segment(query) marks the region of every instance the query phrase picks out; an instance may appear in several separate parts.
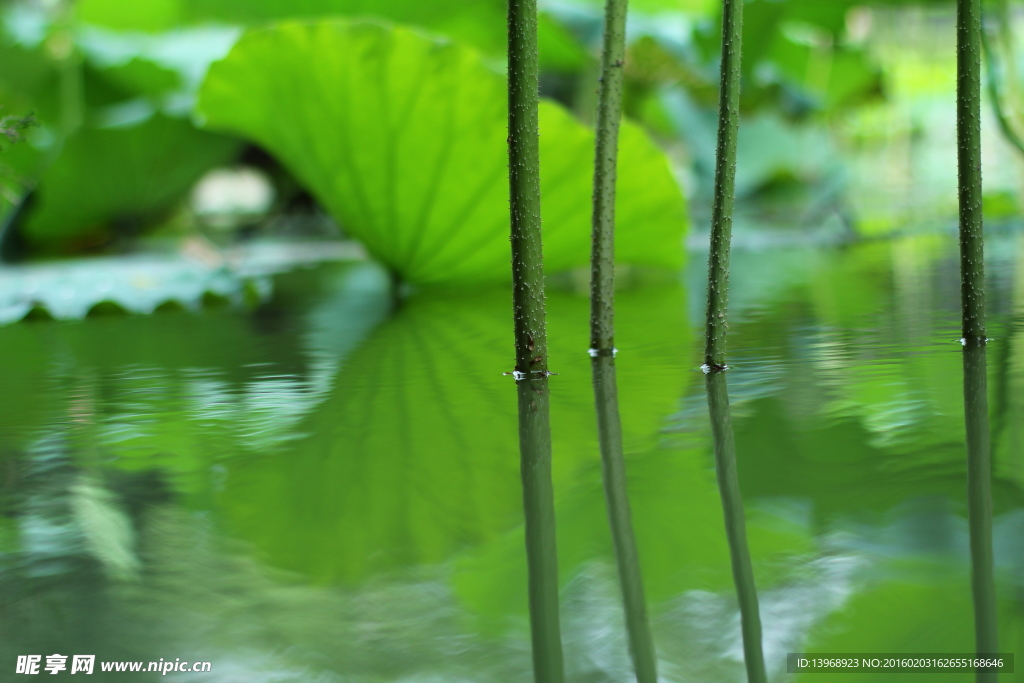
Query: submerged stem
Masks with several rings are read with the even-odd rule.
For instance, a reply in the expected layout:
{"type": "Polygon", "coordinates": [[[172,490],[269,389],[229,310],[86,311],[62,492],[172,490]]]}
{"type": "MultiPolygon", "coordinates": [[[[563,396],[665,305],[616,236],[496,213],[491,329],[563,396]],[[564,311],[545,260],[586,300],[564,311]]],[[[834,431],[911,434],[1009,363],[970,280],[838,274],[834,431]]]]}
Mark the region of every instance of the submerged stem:
{"type": "Polygon", "coordinates": [[[561,683],[563,679],[563,660],[559,621],[557,560],[556,553],[553,492],[551,478],[551,448],[540,204],[538,111],[539,89],[536,0],[508,0],[508,65],[509,163],[514,320],[517,376],[520,445],[527,555],[529,574],[529,599],[535,680],[539,683],[561,683]]]}

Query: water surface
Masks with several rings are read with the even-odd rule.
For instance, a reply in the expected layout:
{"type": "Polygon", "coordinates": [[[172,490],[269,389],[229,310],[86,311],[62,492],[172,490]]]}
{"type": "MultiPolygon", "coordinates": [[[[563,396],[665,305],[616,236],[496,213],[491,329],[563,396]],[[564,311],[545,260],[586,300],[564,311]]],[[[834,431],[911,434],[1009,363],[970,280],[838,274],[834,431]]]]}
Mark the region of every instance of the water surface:
{"type": "MultiPolygon", "coordinates": [[[[105,660],[208,659],[212,673],[168,675],[194,681],[530,681],[525,563],[513,379],[510,301],[507,291],[422,292],[394,305],[381,271],[357,262],[277,275],[271,300],[257,307],[90,318],[80,322],[29,321],[0,329],[0,666],[12,666],[17,654],[94,654],[105,660]]],[[[949,236],[925,235],[847,245],[738,248],[733,257],[729,389],[750,548],[760,598],[768,676],[783,680],[786,652],[967,652],[973,649],[956,243],[949,236]]],[[[618,380],[633,519],[663,678],[667,681],[743,681],[738,611],[715,472],[701,363],[704,256],[697,252],[678,278],[633,278],[618,294],[618,380]]],[[[602,490],[587,345],[589,307],[583,287],[549,293],[555,491],[567,674],[572,681],[629,681],[631,672],[602,490]]],[[[989,236],[989,381],[994,471],[995,556],[1003,651],[1015,651],[1024,639],[1024,269],[1024,239],[998,229],[989,236]]],[[[971,681],[973,674],[930,675],[930,680],[971,681]]],[[[110,674],[111,679],[147,680],[147,674],[110,674]]]]}

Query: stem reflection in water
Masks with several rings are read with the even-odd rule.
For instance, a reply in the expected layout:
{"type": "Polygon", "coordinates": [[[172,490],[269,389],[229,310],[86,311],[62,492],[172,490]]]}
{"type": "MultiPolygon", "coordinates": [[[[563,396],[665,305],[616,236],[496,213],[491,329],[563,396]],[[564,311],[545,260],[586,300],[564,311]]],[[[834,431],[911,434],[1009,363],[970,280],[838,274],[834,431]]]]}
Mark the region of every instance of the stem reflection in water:
{"type": "Polygon", "coordinates": [[[733,576],[739,602],[744,653],[748,679],[749,683],[766,683],[767,679],[762,648],[762,636],[758,600],[747,540],[744,510],[737,472],[734,436],[731,421],[725,372],[710,372],[705,379],[713,437],[717,478],[723,507],[726,531],[730,552],[733,576]]]}
{"type": "Polygon", "coordinates": [[[648,618],[639,560],[631,518],[622,445],[621,425],[618,404],[615,363],[611,354],[597,354],[593,356],[592,365],[606,502],[615,551],[624,608],[630,651],[638,683],[657,683],[656,651],[648,618]]]}
{"type": "Polygon", "coordinates": [[[564,680],[558,597],[558,574],[555,541],[555,520],[554,499],[551,469],[551,451],[549,417],[549,397],[546,378],[543,385],[526,380],[517,382],[523,495],[529,583],[529,605],[535,679],[536,683],[560,683],[564,680]]]}
{"type": "MultiPolygon", "coordinates": [[[[988,418],[986,349],[985,344],[968,342],[963,352],[964,390],[967,442],[968,482],[968,503],[972,575],[971,577],[975,619],[976,653],[998,653],[997,609],[993,571],[991,462],[988,418]]],[[[978,672],[977,681],[986,683],[998,681],[998,674],[991,672],[978,672]]]]}

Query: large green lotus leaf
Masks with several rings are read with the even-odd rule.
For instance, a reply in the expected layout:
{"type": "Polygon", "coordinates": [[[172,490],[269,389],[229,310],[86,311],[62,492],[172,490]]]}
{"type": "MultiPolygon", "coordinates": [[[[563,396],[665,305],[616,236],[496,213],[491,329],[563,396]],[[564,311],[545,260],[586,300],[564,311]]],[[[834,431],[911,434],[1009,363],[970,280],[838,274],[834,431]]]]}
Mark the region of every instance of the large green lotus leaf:
{"type": "Polygon", "coordinates": [[[155,115],[139,125],[111,128],[84,128],[67,140],[58,158],[44,173],[39,183],[37,202],[22,229],[29,242],[52,249],[80,239],[91,239],[110,234],[115,223],[126,224],[136,229],[156,220],[186,194],[193,184],[207,169],[229,161],[238,150],[237,140],[194,129],[188,122],[155,115]]]}
{"type": "MultiPolygon", "coordinates": [[[[444,561],[465,548],[475,547],[522,525],[515,387],[512,378],[501,375],[512,367],[511,302],[507,293],[499,290],[473,294],[419,296],[408,300],[345,360],[329,397],[296,430],[308,436],[287,452],[226,462],[226,485],[220,502],[230,532],[252,543],[269,563],[324,581],[358,581],[371,572],[444,561]]],[[[700,374],[679,371],[678,358],[687,352],[681,287],[619,292],[620,400],[627,449],[650,447],[665,416],[671,412],[686,383],[700,374]]],[[[579,476],[591,481],[598,453],[586,329],[589,306],[585,297],[553,292],[548,296],[551,326],[551,364],[560,374],[551,381],[554,478],[557,491],[569,489],[579,476]]],[[[606,522],[604,512],[594,516],[584,534],[600,534],[606,522]]]]}
{"type": "MultiPolygon", "coordinates": [[[[507,279],[509,275],[506,91],[504,78],[490,70],[472,50],[431,40],[409,29],[340,21],[290,23],[246,34],[226,59],[213,65],[200,93],[199,111],[209,126],[251,138],[272,152],[307,186],[348,232],[363,241],[372,255],[411,282],[424,283],[507,279]]],[[[686,223],[684,202],[664,156],[640,130],[627,123],[621,132],[618,199],[618,259],[624,263],[676,267],[682,262],[681,239],[686,223]]],[[[584,265],[588,259],[593,133],[558,106],[544,101],[540,109],[542,190],[546,261],[549,272],[584,265]]]]}
{"type": "Polygon", "coordinates": [[[502,0],[474,0],[470,2],[452,2],[442,0],[183,0],[184,9],[193,18],[250,25],[297,18],[338,17],[381,18],[405,24],[421,26],[474,46],[489,54],[499,54],[504,52],[507,41],[506,3],[502,0]]]}
{"type": "Polygon", "coordinates": [[[86,23],[122,30],[150,31],[155,32],[170,29],[179,22],[182,11],[180,0],[146,0],[146,2],[130,2],[123,0],[80,0],[78,4],[78,19],[86,23]]]}

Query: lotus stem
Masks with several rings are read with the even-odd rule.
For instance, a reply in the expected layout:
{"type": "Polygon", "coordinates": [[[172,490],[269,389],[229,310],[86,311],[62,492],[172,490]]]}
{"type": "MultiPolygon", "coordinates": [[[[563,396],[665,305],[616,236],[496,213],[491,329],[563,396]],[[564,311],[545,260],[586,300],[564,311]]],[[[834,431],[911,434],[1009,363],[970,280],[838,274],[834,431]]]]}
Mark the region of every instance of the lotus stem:
{"type": "Polygon", "coordinates": [[[617,564],[631,658],[638,683],[657,683],[657,657],[648,617],[638,554],[631,518],[617,392],[614,340],[614,248],[616,173],[619,128],[622,112],[623,70],[625,58],[626,0],[608,0],[606,4],[605,23],[597,118],[592,225],[590,349],[605,497],[617,564]]]}
{"type": "Polygon", "coordinates": [[[536,0],[508,0],[509,165],[514,321],[520,446],[529,588],[529,599],[534,672],[537,683],[563,683],[564,670],[559,621],[557,557],[556,553],[553,488],[551,477],[551,448],[541,220],[538,116],[539,90],[536,0]]]}
{"type": "Polygon", "coordinates": [[[723,0],[722,45],[718,135],[709,259],[709,280],[706,325],[705,365],[714,370],[724,368],[727,325],[729,259],[734,205],[737,139],[739,124],[740,73],[741,65],[743,0],[723,0]]]}
{"type": "Polygon", "coordinates": [[[619,129],[622,111],[623,71],[625,56],[625,36],[627,5],[626,0],[608,0],[605,12],[605,24],[597,116],[592,225],[591,296],[591,348],[610,355],[614,347],[614,253],[616,178],[619,129]]]}
{"type": "Polygon", "coordinates": [[[985,343],[984,256],[982,202],[981,137],[981,0],[957,0],[957,133],[959,188],[959,223],[963,338],[969,343],[985,343]]]}
{"type": "MultiPolygon", "coordinates": [[[[993,572],[990,434],[987,404],[984,253],[983,228],[981,138],[981,85],[982,17],[980,0],[957,0],[957,135],[959,188],[960,248],[965,415],[968,470],[968,512],[972,564],[971,579],[975,618],[976,649],[979,654],[996,653],[998,649],[997,612],[993,572]]],[[[998,674],[980,670],[976,675],[979,683],[997,680],[998,674]]]]}
{"type": "Polygon", "coordinates": [[[762,644],[762,635],[756,587],[746,534],[744,510],[737,472],[735,446],[725,378],[729,258],[734,202],[741,71],[743,1],[739,0],[723,0],[721,73],[717,151],[709,256],[708,295],[704,367],[718,483],[722,504],[733,575],[740,611],[745,666],[749,683],[767,683],[762,644]]]}

